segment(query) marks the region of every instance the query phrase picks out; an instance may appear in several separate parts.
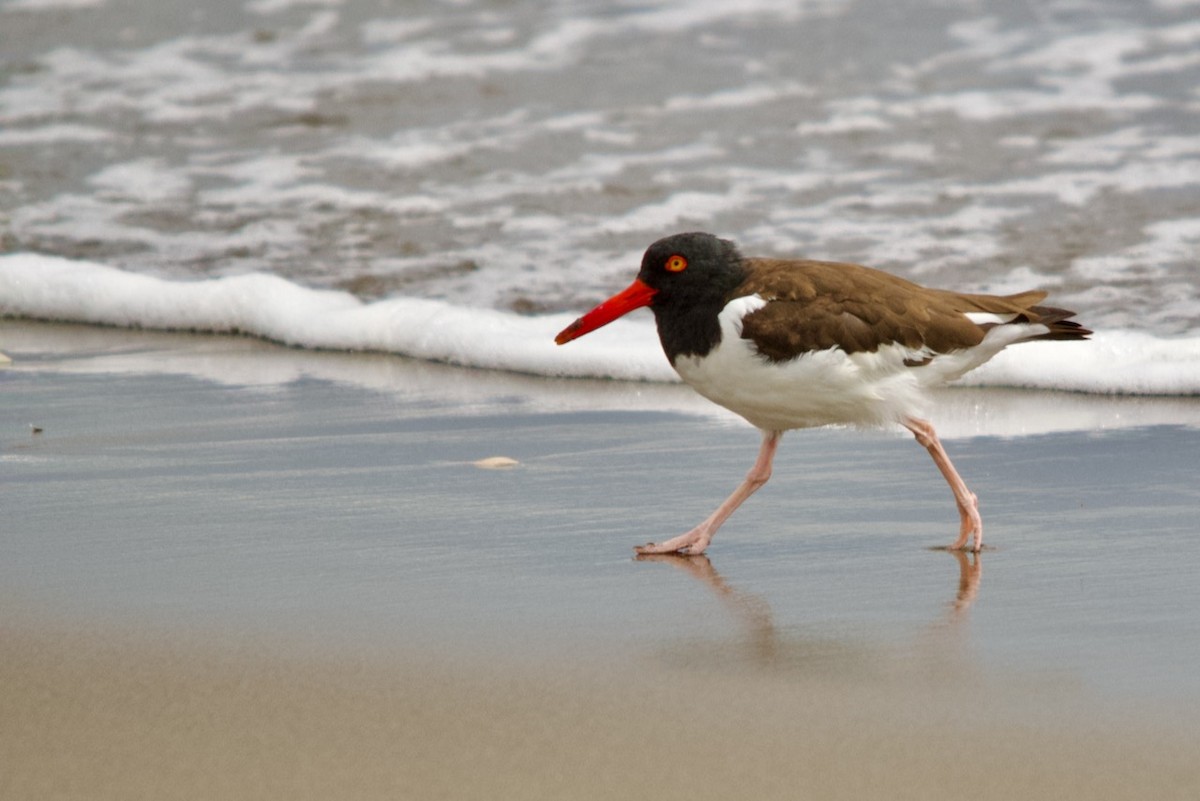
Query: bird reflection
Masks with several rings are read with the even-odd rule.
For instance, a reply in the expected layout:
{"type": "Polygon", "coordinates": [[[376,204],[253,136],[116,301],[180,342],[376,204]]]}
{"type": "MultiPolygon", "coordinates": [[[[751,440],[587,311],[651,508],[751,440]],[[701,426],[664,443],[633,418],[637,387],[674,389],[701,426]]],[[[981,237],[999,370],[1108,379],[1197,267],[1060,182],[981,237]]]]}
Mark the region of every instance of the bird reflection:
{"type": "MultiPolygon", "coordinates": [[[[769,603],[763,597],[736,589],[724,579],[706,555],[654,554],[639,554],[635,561],[662,563],[681,571],[709,589],[739,622],[746,635],[747,647],[738,649],[741,658],[764,667],[802,667],[807,670],[842,672],[846,669],[880,669],[879,659],[881,655],[868,645],[780,634],[769,603]]],[[[958,550],[946,550],[958,563],[957,585],[953,598],[945,603],[945,614],[931,622],[925,636],[919,637],[915,650],[924,653],[917,661],[931,667],[928,659],[939,662],[957,648],[946,649],[957,636],[945,639],[945,633],[959,629],[979,594],[982,571],[982,555],[958,550]]],[[[719,647],[710,657],[737,656],[719,647]]]]}
{"type": "Polygon", "coordinates": [[[763,598],[737,590],[727,583],[716,570],[707,555],[663,554],[640,554],[635,557],[636,561],[665,563],[681,570],[709,588],[742,624],[748,633],[752,653],[756,660],[765,663],[773,662],[778,655],[779,643],[770,606],[763,598]]]}

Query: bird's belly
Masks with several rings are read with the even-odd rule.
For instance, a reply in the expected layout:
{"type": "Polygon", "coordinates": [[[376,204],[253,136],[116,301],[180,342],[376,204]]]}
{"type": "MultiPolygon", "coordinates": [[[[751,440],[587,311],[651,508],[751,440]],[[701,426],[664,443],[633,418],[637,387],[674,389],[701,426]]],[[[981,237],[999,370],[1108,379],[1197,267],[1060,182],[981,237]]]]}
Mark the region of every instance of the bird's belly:
{"type": "Polygon", "coordinates": [[[901,363],[904,355],[884,352],[847,354],[839,348],[810,352],[785,362],[772,362],[754,352],[752,343],[738,337],[723,336],[722,341],[704,357],[679,356],[673,365],[681,378],[703,396],[747,419],[752,424],[767,431],[841,424],[879,425],[922,414],[924,396],[920,382],[901,363]]]}

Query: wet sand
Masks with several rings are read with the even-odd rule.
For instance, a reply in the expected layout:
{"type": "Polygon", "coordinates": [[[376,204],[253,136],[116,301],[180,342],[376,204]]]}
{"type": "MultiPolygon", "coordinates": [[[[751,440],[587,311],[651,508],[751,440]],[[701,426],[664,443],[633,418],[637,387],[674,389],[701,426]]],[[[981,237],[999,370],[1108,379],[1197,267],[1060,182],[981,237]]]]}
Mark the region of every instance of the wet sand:
{"type": "Polygon", "coordinates": [[[610,798],[616,795],[643,798],[1190,798],[1197,787],[1196,736],[1144,716],[1109,717],[1041,687],[1038,710],[1022,688],[950,680],[943,690],[931,682],[798,676],[768,670],[688,665],[592,670],[566,657],[524,669],[417,659],[369,660],[295,654],[277,645],[214,638],[204,645],[42,626],[32,631],[4,630],[2,739],[8,798],[610,798]]]}
{"type": "Polygon", "coordinates": [[[953,538],[954,506],[924,453],[907,438],[881,433],[806,431],[784,439],[774,480],[727,524],[706,558],[634,560],[629,546],[694,523],[742,475],[758,446],[753,430],[695,415],[683,388],[540,380],[423,365],[385,357],[306,353],[237,338],[161,335],[0,321],[0,348],[15,360],[0,376],[0,481],[5,517],[0,544],[0,796],[7,798],[792,798],[1194,798],[1200,786],[1200,593],[1188,567],[1199,559],[1196,403],[959,390],[946,399],[951,454],[982,500],[989,550],[974,559],[930,549],[953,538]],[[500,454],[520,463],[509,469],[479,469],[472,462],[500,454]]]}

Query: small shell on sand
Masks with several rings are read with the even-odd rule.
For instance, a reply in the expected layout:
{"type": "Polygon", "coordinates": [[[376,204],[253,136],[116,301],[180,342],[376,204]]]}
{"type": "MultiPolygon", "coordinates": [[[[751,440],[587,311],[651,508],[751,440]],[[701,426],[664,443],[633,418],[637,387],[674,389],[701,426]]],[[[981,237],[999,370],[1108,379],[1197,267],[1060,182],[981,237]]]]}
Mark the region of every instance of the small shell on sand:
{"type": "Polygon", "coordinates": [[[503,456],[494,456],[474,461],[473,465],[482,469],[502,469],[514,467],[520,464],[517,460],[503,456]]]}

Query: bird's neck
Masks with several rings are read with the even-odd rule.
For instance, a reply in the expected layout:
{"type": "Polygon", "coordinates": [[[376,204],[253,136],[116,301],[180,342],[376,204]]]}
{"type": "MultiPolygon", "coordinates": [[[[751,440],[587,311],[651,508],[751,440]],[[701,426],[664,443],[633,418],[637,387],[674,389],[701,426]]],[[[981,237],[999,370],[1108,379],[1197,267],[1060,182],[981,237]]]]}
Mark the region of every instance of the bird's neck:
{"type": "Polygon", "coordinates": [[[746,277],[740,263],[734,268],[728,269],[699,291],[670,295],[664,303],[652,305],[663,350],[673,365],[679,356],[704,357],[721,342],[722,334],[719,316],[723,309],[738,293],[738,288],[746,277]]]}
{"type": "Polygon", "coordinates": [[[679,356],[704,357],[720,343],[722,335],[718,317],[724,303],[712,303],[680,308],[654,309],[659,337],[665,354],[673,365],[679,356]]]}

